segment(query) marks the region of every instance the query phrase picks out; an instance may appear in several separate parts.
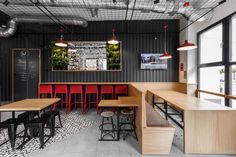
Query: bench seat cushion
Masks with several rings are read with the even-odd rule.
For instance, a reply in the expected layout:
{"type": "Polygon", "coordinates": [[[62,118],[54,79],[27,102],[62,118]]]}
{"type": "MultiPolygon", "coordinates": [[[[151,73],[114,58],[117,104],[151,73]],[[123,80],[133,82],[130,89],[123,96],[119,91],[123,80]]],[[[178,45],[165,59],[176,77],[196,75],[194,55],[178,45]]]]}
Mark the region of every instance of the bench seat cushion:
{"type": "Polygon", "coordinates": [[[146,103],[146,116],[147,126],[151,127],[160,126],[169,126],[169,122],[166,120],[156,111],[154,109],[150,104],[146,103]]]}

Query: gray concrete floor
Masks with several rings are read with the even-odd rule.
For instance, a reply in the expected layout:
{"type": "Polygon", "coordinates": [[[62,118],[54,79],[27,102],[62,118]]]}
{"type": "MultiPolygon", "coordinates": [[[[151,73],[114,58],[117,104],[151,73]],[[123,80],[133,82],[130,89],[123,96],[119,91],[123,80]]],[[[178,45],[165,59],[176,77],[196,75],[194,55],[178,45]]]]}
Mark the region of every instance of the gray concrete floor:
{"type": "MultiPolygon", "coordinates": [[[[127,138],[124,142],[122,139],[118,142],[104,141],[98,141],[100,136],[100,132],[98,126],[101,122],[101,118],[97,115],[95,111],[93,111],[83,116],[93,121],[97,122],[97,125],[82,130],[77,134],[48,146],[29,155],[29,157],[150,157],[148,156],[141,156],[140,151],[137,141],[133,137],[127,138]]],[[[174,139],[171,151],[168,157],[231,157],[233,156],[225,155],[187,155],[183,154],[179,139],[174,139]]],[[[177,136],[174,137],[177,138],[177,136]]],[[[157,157],[159,156],[154,156],[157,157]]]]}

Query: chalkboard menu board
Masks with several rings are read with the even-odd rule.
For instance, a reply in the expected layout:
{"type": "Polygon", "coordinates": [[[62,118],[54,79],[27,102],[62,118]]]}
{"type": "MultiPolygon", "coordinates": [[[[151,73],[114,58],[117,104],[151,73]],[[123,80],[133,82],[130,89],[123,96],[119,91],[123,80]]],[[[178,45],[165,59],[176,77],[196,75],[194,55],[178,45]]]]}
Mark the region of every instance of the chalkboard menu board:
{"type": "Polygon", "coordinates": [[[72,42],[68,42],[68,47],[66,48],[61,48],[54,46],[52,50],[52,61],[53,63],[57,63],[57,58],[62,57],[65,62],[60,65],[58,69],[57,64],[53,64],[53,70],[58,70],[79,71],[96,71],[117,70],[121,70],[121,47],[120,43],[116,45],[111,45],[104,41],[92,42],[86,41],[82,42],[76,41],[70,41],[72,42]]]}
{"type": "Polygon", "coordinates": [[[14,101],[15,100],[19,100],[27,98],[32,98],[37,97],[37,91],[40,75],[40,50],[38,49],[13,49],[13,54],[12,58],[13,68],[12,66],[13,73],[13,77],[12,75],[13,81],[13,89],[12,93],[14,101]]]}

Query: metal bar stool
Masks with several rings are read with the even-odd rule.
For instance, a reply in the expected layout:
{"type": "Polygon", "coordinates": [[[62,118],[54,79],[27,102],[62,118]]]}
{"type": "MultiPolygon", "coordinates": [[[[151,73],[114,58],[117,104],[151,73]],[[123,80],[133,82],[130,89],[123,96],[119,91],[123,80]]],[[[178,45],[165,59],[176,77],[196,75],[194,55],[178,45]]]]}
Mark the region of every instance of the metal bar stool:
{"type": "Polygon", "coordinates": [[[99,100],[98,95],[98,89],[97,85],[86,85],[85,90],[85,92],[84,105],[83,104],[84,108],[83,113],[84,113],[86,112],[87,104],[89,105],[89,108],[91,103],[96,104],[96,110],[98,114],[98,98],[99,100]],[[94,101],[89,100],[87,103],[87,96],[93,94],[96,96],[96,100],[94,101]]]}
{"type": "Polygon", "coordinates": [[[110,111],[105,111],[101,113],[102,119],[102,123],[99,127],[99,128],[101,132],[100,140],[103,141],[110,140],[108,139],[104,139],[105,136],[109,136],[112,137],[113,140],[115,137],[115,126],[113,120],[114,112],[110,111]],[[110,126],[110,129],[107,128],[110,126]]]}
{"type": "Polygon", "coordinates": [[[117,100],[118,96],[127,96],[128,94],[128,90],[127,85],[115,85],[115,97],[117,100]]]}
{"type": "Polygon", "coordinates": [[[72,96],[74,97],[74,101],[73,103],[75,108],[78,106],[75,104],[80,104],[81,112],[82,114],[83,110],[83,92],[82,85],[70,85],[69,98],[69,113],[71,108],[72,102],[72,96]],[[80,100],[78,101],[76,100],[76,96],[79,95],[80,95],[80,100]]]}
{"type": "MultiPolygon", "coordinates": [[[[114,99],[114,94],[113,85],[101,85],[100,96],[100,100],[106,99],[108,98],[104,96],[109,96],[112,97],[108,99],[114,99]]],[[[100,114],[102,112],[102,108],[100,106],[100,114]]]]}
{"type": "Polygon", "coordinates": [[[38,87],[38,98],[40,98],[44,95],[46,95],[46,97],[52,98],[53,96],[53,90],[52,85],[44,85],[40,84],[38,87]]]}
{"type": "Polygon", "coordinates": [[[129,109],[125,109],[121,110],[121,118],[122,116],[121,120],[119,128],[120,128],[121,132],[122,133],[124,134],[123,139],[124,140],[129,136],[134,136],[137,140],[137,137],[135,129],[135,113],[134,109],[130,108],[129,109]],[[134,134],[132,134],[133,132],[134,134]]]}
{"type": "Polygon", "coordinates": [[[62,97],[61,104],[61,105],[66,104],[66,109],[68,110],[69,105],[67,104],[69,104],[68,101],[68,90],[67,85],[55,85],[55,89],[54,96],[55,98],[60,95],[62,97]],[[65,96],[65,100],[63,100],[63,96],[65,96]]]}

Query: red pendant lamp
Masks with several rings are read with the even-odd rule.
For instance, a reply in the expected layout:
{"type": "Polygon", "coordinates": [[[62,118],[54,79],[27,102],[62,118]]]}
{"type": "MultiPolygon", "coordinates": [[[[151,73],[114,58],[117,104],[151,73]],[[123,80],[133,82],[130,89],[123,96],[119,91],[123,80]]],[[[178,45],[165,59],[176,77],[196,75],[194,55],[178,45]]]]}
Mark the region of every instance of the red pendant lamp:
{"type": "Polygon", "coordinates": [[[186,51],[195,49],[198,47],[194,44],[187,41],[189,40],[185,40],[184,44],[180,45],[177,49],[179,51],[186,51]]]}
{"type": "Polygon", "coordinates": [[[112,38],[106,43],[113,45],[115,45],[119,43],[119,40],[118,42],[116,35],[115,34],[115,30],[113,27],[112,32],[112,38]]]}
{"type": "Polygon", "coordinates": [[[171,59],[172,57],[172,55],[171,54],[167,52],[166,47],[166,31],[168,27],[168,25],[165,25],[164,28],[165,32],[165,36],[164,47],[164,51],[163,55],[160,56],[160,59],[171,59]]]}
{"type": "Polygon", "coordinates": [[[64,40],[63,33],[64,29],[62,27],[60,30],[61,36],[60,34],[60,39],[58,39],[55,43],[56,46],[61,47],[67,47],[68,45],[64,40]]]}

